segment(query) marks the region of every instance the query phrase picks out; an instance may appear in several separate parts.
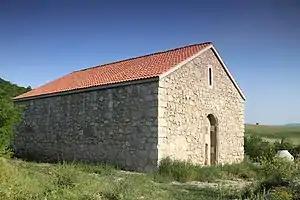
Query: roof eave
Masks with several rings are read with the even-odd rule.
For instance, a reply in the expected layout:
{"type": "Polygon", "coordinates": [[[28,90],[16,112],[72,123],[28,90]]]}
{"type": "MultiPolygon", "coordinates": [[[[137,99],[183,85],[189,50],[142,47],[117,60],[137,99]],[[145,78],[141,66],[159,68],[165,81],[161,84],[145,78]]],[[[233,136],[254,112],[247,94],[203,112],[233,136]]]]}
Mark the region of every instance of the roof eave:
{"type": "Polygon", "coordinates": [[[74,94],[78,93],[87,92],[98,90],[114,88],[119,87],[132,85],[150,82],[158,81],[158,76],[153,76],[155,77],[151,77],[140,79],[138,79],[130,81],[121,82],[117,83],[109,84],[98,86],[83,88],[72,90],[54,93],[48,94],[39,95],[20,98],[15,97],[13,100],[14,102],[18,102],[32,100],[46,98],[52,97],[59,96],[74,94]]]}

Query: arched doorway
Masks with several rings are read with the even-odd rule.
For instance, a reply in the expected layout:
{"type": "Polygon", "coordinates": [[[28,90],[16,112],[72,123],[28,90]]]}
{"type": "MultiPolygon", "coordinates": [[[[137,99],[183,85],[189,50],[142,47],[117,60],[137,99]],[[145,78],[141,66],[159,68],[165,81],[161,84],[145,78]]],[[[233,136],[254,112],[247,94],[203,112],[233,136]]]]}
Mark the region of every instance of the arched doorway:
{"type": "Polygon", "coordinates": [[[207,117],[209,121],[209,125],[210,125],[209,129],[210,137],[209,135],[210,141],[210,165],[216,165],[217,163],[217,121],[213,114],[209,114],[207,117]]]}

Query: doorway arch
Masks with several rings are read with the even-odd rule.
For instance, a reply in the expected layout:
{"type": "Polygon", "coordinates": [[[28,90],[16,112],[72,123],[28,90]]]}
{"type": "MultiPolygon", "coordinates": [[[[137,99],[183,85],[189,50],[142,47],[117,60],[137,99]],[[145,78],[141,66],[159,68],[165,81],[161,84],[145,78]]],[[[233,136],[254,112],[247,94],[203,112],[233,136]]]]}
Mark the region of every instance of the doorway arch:
{"type": "Polygon", "coordinates": [[[217,159],[218,145],[217,147],[218,142],[217,133],[218,128],[217,124],[218,125],[216,117],[212,114],[210,114],[207,116],[209,123],[209,131],[210,137],[209,135],[210,141],[210,165],[216,165],[217,163],[217,159]]]}

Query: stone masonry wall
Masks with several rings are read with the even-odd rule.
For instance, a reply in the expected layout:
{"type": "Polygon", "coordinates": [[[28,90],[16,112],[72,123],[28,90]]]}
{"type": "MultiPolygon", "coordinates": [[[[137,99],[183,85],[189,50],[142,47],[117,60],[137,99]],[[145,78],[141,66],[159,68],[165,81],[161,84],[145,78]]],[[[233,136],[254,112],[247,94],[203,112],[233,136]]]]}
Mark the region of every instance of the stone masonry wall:
{"type": "Polygon", "coordinates": [[[218,149],[217,160],[218,163],[230,163],[242,161],[244,154],[243,146],[244,144],[244,101],[236,89],[212,50],[208,50],[190,62],[160,80],[158,94],[158,129],[159,133],[158,144],[158,160],[167,156],[179,159],[189,160],[195,163],[204,164],[205,156],[205,143],[208,139],[207,131],[209,126],[209,122],[207,118],[208,114],[213,114],[217,119],[218,123],[217,140],[218,149]],[[211,65],[213,69],[213,88],[208,87],[208,65],[211,65]]]}
{"type": "Polygon", "coordinates": [[[16,154],[22,157],[32,158],[38,160],[56,161],[58,159],[71,161],[75,160],[79,161],[98,162],[111,162],[121,166],[129,170],[146,171],[153,170],[157,163],[157,99],[158,81],[120,87],[66,95],[26,101],[22,102],[27,106],[22,116],[24,120],[17,129],[14,144],[16,154]]]}

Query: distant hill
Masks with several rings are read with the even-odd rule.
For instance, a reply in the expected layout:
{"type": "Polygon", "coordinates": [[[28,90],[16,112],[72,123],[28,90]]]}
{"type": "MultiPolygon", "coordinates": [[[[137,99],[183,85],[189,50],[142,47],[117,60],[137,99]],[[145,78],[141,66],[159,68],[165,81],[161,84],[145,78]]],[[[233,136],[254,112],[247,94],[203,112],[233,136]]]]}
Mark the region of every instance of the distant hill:
{"type": "Polygon", "coordinates": [[[10,98],[14,97],[31,90],[31,87],[25,87],[19,86],[1,78],[0,79],[0,98],[10,98]]]}
{"type": "Polygon", "coordinates": [[[258,126],[263,127],[261,126],[272,127],[278,127],[293,126],[300,126],[300,123],[290,123],[286,124],[280,124],[282,125],[279,124],[275,125],[261,124],[258,125],[254,124],[245,124],[245,126],[258,126]]]}
{"type": "Polygon", "coordinates": [[[300,123],[288,123],[290,124],[286,124],[285,126],[300,126],[300,123]]]}

